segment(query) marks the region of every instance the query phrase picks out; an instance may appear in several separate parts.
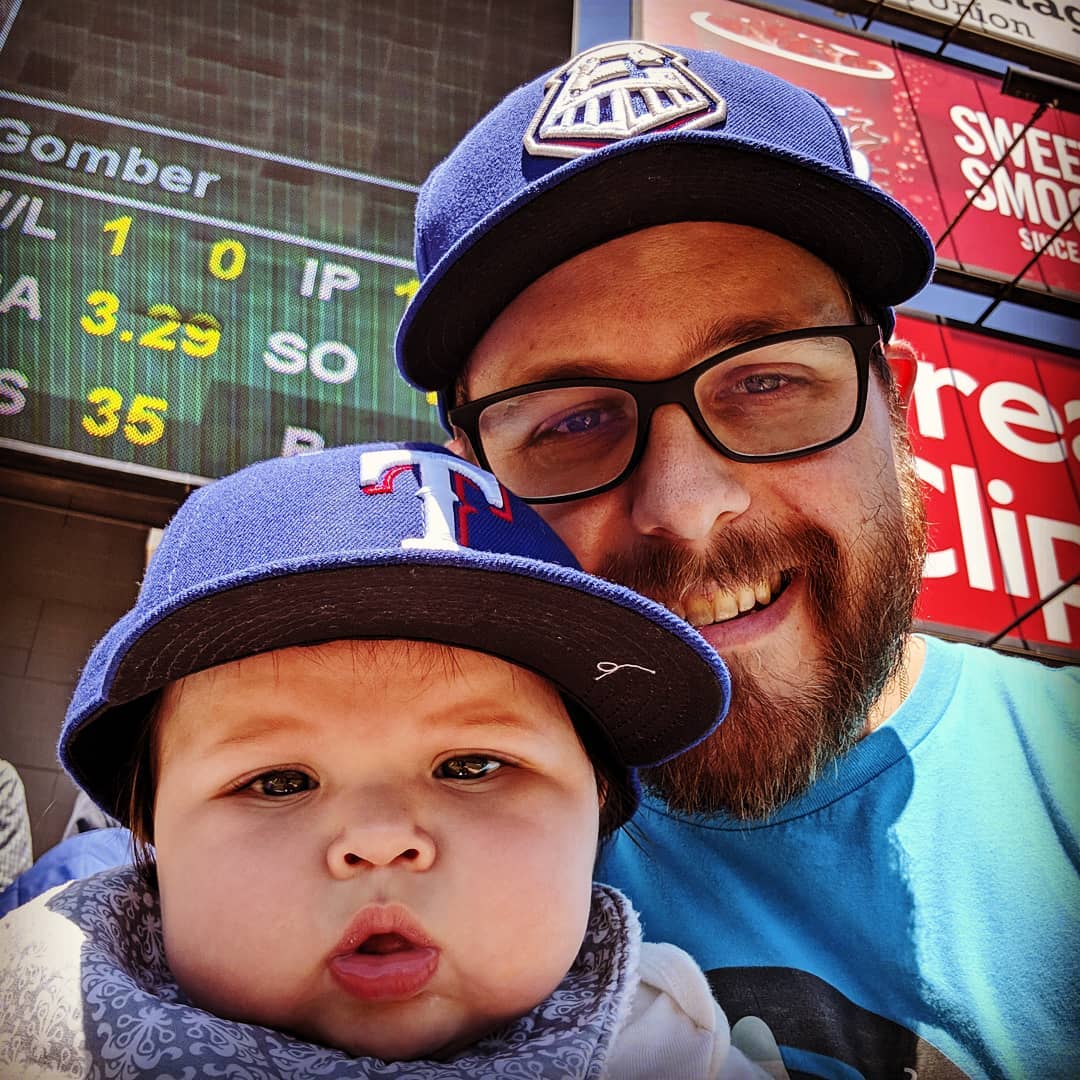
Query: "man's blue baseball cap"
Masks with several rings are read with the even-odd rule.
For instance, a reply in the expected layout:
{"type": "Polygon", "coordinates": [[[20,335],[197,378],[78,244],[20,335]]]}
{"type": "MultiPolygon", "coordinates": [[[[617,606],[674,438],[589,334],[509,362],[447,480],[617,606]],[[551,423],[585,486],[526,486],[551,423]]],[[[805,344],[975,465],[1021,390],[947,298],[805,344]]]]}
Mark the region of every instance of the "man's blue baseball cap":
{"type": "Polygon", "coordinates": [[[435,445],[411,443],[361,445],[260,462],[198,490],[179,508],[149,565],[135,605],[97,644],[81,674],[59,738],[59,758],[71,776],[105,811],[126,822],[124,791],[157,692],[169,683],[199,671],[266,651],[343,639],[413,639],[479,650],[543,675],[584,709],[599,735],[626,770],[661,762],[704,739],[724,717],[729,703],[729,676],[721,659],[693,629],[659,604],[580,570],[569,550],[533,509],[509,493],[491,474],[435,445]]]}
{"type": "Polygon", "coordinates": [[[470,131],[422,185],[416,212],[415,258],[421,283],[399,326],[395,353],[401,373],[418,389],[443,391],[451,386],[479,338],[514,297],[549,270],[584,251],[631,232],[681,221],[719,221],[760,228],[801,246],[833,268],[872,312],[887,338],[894,326],[892,306],[911,297],[928,282],[934,266],[934,247],[924,228],[901,204],[856,173],[848,138],[826,102],[774,75],[710,51],[618,41],[587,50],[559,68],[513,91],[470,131]]]}

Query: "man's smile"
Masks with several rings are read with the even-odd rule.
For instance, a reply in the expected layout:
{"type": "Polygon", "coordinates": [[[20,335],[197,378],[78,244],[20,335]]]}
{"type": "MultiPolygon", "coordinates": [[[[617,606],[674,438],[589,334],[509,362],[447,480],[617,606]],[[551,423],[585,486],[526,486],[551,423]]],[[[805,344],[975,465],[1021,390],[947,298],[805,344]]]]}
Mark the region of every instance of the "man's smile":
{"type": "Polygon", "coordinates": [[[768,576],[732,589],[723,589],[716,585],[702,590],[689,591],[677,600],[667,605],[674,613],[696,627],[725,622],[767,607],[783,592],[791,578],[791,573],[775,571],[768,576]]]}

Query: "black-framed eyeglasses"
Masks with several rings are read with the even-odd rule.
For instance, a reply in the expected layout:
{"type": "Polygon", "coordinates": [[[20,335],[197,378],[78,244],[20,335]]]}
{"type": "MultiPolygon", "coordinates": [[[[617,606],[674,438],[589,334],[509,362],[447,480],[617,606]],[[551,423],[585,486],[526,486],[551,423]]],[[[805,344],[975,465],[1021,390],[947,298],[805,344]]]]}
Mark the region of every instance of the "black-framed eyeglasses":
{"type": "Polygon", "coordinates": [[[781,461],[817,453],[846,439],[860,427],[865,409],[871,356],[882,347],[877,325],[842,325],[791,330],[746,342],[716,354],[673,378],[650,382],[592,378],[574,378],[530,383],[484,397],[448,411],[449,422],[467,438],[479,462],[528,503],[560,502],[597,494],[618,485],[633,471],[644,453],[653,412],[662,405],[677,404],[685,410],[706,442],[721,454],[739,462],[781,461]]]}

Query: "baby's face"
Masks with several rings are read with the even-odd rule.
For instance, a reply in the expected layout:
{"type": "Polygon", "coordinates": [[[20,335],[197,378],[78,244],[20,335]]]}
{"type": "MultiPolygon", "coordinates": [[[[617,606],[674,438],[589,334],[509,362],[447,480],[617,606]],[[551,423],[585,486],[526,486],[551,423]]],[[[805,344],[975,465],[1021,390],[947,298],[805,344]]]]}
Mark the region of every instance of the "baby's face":
{"type": "Polygon", "coordinates": [[[159,775],[154,822],[166,952],[177,981],[194,1003],[219,1015],[279,1028],[347,1052],[391,1059],[437,1056],[462,1046],[540,1003],[558,985],[573,962],[586,928],[598,823],[598,793],[593,769],[551,684],[536,675],[482,654],[426,644],[336,642],[326,646],[279,650],[196,674],[171,687],[164,698],[156,744],[159,775]]]}

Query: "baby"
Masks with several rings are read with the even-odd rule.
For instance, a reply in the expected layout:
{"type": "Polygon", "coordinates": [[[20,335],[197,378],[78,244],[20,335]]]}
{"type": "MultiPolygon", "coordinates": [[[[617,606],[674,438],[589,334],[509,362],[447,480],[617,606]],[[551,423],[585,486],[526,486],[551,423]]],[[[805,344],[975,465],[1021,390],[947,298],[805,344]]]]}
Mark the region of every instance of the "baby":
{"type": "Polygon", "coordinates": [[[630,817],[638,800],[634,768],[667,759],[709,735],[727,708],[728,677],[722,662],[686,624],[650,600],[581,572],[554,533],[488,474],[435,446],[379,444],[263,462],[197,491],[176,514],[149,568],[136,605],[95,648],[80,679],[59,740],[61,762],[101,807],[133,829],[138,863],[49,891],[0,921],[0,1075],[202,1077],[606,1077],[656,1080],[765,1075],[736,1048],[700,968],[674,945],[642,944],[637,918],[622,894],[591,881],[598,842],[630,817]]]}

